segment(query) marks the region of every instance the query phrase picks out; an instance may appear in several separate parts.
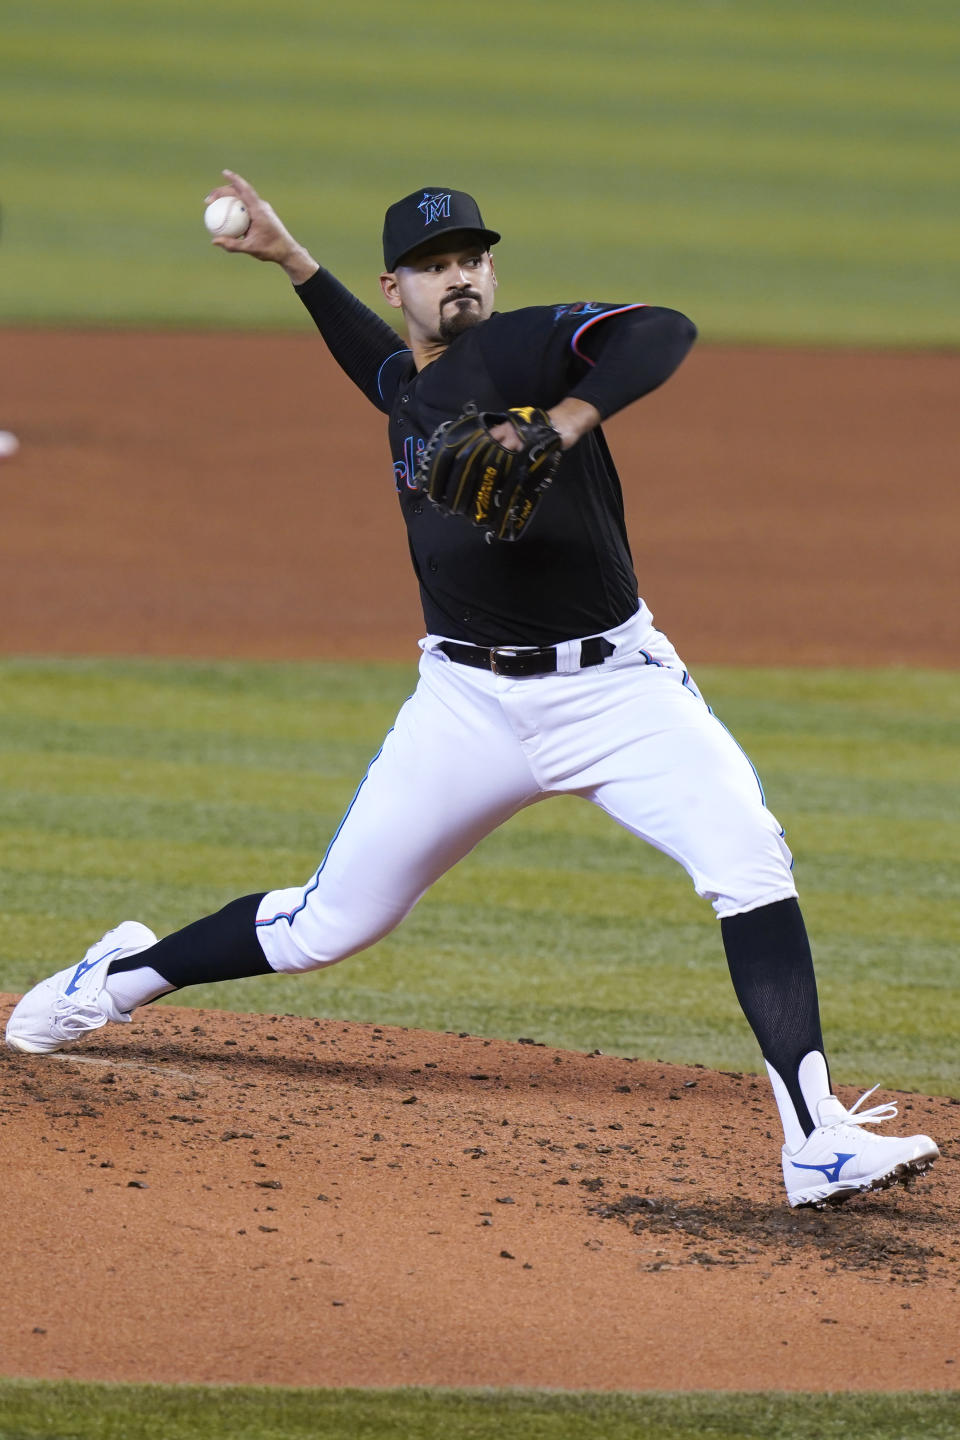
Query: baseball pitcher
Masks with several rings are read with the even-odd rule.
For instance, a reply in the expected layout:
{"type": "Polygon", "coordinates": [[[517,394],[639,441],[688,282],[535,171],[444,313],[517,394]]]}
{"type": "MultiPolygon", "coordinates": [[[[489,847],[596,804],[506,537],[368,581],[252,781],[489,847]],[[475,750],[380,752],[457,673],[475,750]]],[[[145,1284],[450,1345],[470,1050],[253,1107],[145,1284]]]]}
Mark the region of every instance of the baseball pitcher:
{"type": "Polygon", "coordinates": [[[227,182],[206,198],[239,197],[250,216],[246,233],[212,242],[282,268],[344,371],[387,420],[395,489],[424,609],[419,682],[373,760],[317,869],[304,884],[247,896],[159,941],[144,925],[128,920],[19,1002],[5,1032],[10,1046],[33,1055],[56,1051],[109,1021],[128,1022],[135,1007],[183,986],[276,971],[290,973],[330,966],[374,943],[397,925],[436,879],[518,810],[558,795],[578,795],[681,864],[717,916],[734,989],[764,1057],[783,1125],[782,1168],[789,1204],[819,1207],[911,1178],[938,1158],[928,1136],[882,1137],[867,1129],[897,1114],[893,1104],[848,1109],[831,1093],[813,965],[784,836],[746,755],[704,702],[686,667],[638,594],[618,477],[601,423],[668,380],[689,351],[697,332],[684,314],[640,302],[581,301],[498,312],[493,247],[499,240],[468,193],[427,185],[388,207],[384,223],[382,293],[404,321],[406,340],[314,260],[243,177],[224,171],[227,182]]]}

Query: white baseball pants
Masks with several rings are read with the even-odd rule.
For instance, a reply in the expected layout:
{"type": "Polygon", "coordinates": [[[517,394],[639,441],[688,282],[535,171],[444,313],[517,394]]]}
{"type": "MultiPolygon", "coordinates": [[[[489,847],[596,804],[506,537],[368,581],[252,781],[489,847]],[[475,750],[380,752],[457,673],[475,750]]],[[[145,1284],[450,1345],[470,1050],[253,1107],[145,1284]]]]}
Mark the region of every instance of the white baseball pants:
{"type": "Polygon", "coordinates": [[[372,762],[318,869],[305,885],[266,893],[258,909],[257,932],[267,960],[274,971],[295,972],[328,966],[373,944],[396,926],[434,882],[500,824],[526,806],[559,794],[576,794],[598,805],[623,827],[678,861],[721,918],[797,895],[782,829],[765,806],[757,774],[732,736],[708,709],[668,639],[655,628],[644,604],[630,621],[606,633],[616,652],[600,665],[579,670],[579,640],[560,647],[558,673],[514,679],[457,664],[437,649],[441,636],[421,641],[420,681],[372,762]]]}

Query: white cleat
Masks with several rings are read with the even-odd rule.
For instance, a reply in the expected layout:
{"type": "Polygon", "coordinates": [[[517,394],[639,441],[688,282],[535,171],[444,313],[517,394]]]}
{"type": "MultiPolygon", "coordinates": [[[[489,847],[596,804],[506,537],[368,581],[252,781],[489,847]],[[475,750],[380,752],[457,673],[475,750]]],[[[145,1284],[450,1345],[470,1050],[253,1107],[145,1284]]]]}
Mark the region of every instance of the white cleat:
{"type": "Polygon", "coordinates": [[[897,1105],[889,1103],[860,1112],[862,1102],[878,1088],[874,1085],[849,1111],[832,1095],[819,1102],[816,1118],[819,1123],[799,1150],[790,1155],[784,1146],[782,1154],[784,1180],[790,1206],[822,1208],[843,1203],[853,1195],[904,1183],[924,1172],[939,1156],[938,1146],[928,1136],[920,1134],[904,1138],[884,1137],[864,1133],[860,1127],[896,1117],[897,1105]]]}
{"type": "Polygon", "coordinates": [[[126,921],[107,933],[87,951],[82,961],[35,985],[18,1003],[9,1018],[6,1029],[7,1046],[28,1054],[46,1054],[56,1052],[110,1021],[129,1023],[131,1016],[120,1011],[104,987],[110,962],[139,953],[157,943],[157,938],[147,926],[135,921],[126,921]]]}

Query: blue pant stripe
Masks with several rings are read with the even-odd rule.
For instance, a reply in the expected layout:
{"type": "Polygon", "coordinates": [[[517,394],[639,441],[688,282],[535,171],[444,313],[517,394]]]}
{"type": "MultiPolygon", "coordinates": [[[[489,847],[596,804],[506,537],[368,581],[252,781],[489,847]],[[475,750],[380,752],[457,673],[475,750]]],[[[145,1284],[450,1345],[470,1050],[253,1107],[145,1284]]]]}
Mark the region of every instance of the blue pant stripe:
{"type": "Polygon", "coordinates": [[[257,920],[256,927],[273,925],[280,920],[285,920],[292,924],[296,916],[306,908],[308,897],[317,887],[321,875],[334,846],[352,810],[373,766],[379,758],[387,739],[370,762],[364,775],[326,850],[320,865],[312,880],[305,889],[302,902],[290,912],[282,912],[272,917],[257,920]]]}

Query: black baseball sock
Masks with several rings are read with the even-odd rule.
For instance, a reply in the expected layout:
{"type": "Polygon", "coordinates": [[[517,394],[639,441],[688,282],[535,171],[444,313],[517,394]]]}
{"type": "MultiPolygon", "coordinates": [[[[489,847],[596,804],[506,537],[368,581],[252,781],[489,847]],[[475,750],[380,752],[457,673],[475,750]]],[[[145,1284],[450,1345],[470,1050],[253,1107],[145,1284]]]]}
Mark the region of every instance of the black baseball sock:
{"type": "Polygon", "coordinates": [[[256,915],[263,893],[236,899],[216,913],[203,918],[168,936],[143,952],[111,963],[108,971],[113,974],[149,966],[174,988],[272,973],[256,935],[256,915]]]}
{"type": "Polygon", "coordinates": [[[816,982],[810,947],[798,901],[790,898],[721,920],[722,935],[731,976],[738,999],[769,1066],[775,1070],[786,1088],[803,1132],[808,1135],[815,1127],[798,1078],[802,1059],[812,1052],[824,1052],[816,982]]]}

